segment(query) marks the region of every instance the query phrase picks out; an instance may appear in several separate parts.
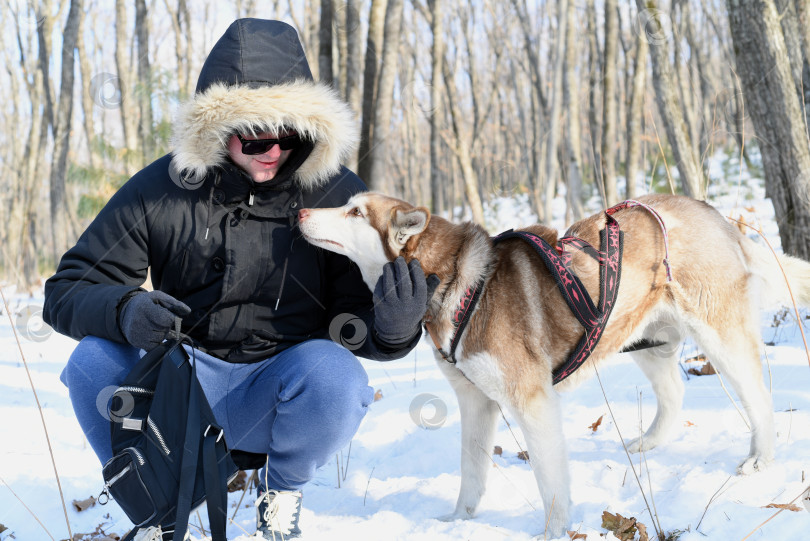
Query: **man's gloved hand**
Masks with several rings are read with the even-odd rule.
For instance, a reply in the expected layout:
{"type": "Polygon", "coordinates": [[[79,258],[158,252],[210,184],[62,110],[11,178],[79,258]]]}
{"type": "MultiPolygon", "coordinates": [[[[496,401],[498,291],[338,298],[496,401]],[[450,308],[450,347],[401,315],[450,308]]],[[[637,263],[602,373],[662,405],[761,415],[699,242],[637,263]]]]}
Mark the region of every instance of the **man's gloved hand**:
{"type": "Polygon", "coordinates": [[[375,319],[374,324],[377,337],[390,345],[398,345],[408,341],[415,336],[427,309],[428,303],[440,281],[438,275],[432,274],[426,279],[419,261],[414,258],[408,265],[401,256],[394,261],[387,263],[383,268],[383,273],[377,284],[373,293],[375,319]]]}
{"type": "Polygon", "coordinates": [[[160,345],[168,332],[173,326],[176,317],[182,317],[187,315],[192,311],[188,306],[162,291],[138,292],[120,307],[118,319],[122,334],[131,345],[148,351],[160,345]]]}

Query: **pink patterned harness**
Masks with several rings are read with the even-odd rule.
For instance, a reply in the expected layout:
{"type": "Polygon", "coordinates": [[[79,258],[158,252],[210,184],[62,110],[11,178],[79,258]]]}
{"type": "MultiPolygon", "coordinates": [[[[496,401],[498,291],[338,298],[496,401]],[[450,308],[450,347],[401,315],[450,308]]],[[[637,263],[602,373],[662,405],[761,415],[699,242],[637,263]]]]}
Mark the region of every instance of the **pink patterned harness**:
{"type": "MultiPolygon", "coordinates": [[[[665,251],[664,264],[668,281],[672,281],[668,249],[668,237],[665,225],[659,214],[650,206],[634,200],[627,200],[606,210],[606,226],[600,233],[600,251],[582,239],[570,236],[559,239],[557,245],[553,247],[540,237],[530,232],[509,230],[492,238],[494,245],[509,238],[519,238],[530,244],[538,254],[550,272],[570,309],[585,329],[585,333],[565,363],[553,372],[553,384],[557,384],[569,376],[585,362],[596,347],[604,331],[616,300],[621,276],[621,262],[623,246],[623,233],[612,215],[620,210],[633,207],[642,207],[656,219],[663,233],[665,251]],[[580,279],[570,270],[572,253],[564,251],[566,246],[581,250],[595,258],[600,264],[600,292],[598,305],[595,305],[580,279]]],[[[439,352],[447,362],[456,363],[455,352],[467,323],[483,291],[483,280],[465,292],[454,314],[453,321],[455,328],[451,341],[449,354],[437,346],[439,352]]]]}

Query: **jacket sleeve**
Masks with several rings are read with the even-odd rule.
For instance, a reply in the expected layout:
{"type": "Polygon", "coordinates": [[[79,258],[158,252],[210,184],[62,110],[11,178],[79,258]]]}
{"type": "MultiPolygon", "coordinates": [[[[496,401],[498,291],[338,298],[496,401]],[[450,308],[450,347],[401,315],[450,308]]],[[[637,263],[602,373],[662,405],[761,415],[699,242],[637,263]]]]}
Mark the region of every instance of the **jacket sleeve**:
{"type": "Polygon", "coordinates": [[[90,335],[125,343],[117,322],[118,305],[133,292],[139,290],[146,278],[149,263],[147,235],[149,212],[138,190],[139,180],[137,174],[112,197],[71,249],[64,254],[54,275],[46,281],[43,319],[57,331],[78,340],[90,335]]]}

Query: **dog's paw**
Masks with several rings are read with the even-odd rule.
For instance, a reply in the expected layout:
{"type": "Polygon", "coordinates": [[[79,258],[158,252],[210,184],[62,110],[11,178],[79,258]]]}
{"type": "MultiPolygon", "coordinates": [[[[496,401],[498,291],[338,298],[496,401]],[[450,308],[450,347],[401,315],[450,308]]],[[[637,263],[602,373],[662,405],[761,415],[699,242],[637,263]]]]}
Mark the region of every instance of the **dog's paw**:
{"type": "Polygon", "coordinates": [[[653,449],[657,446],[657,442],[652,438],[635,438],[626,442],[626,445],[628,452],[633,453],[645,452],[649,451],[653,449]]]}
{"type": "Polygon", "coordinates": [[[768,458],[758,455],[751,455],[737,467],[737,475],[749,475],[763,470],[767,468],[773,460],[773,458],[768,458]]]}
{"type": "Polygon", "coordinates": [[[568,540],[569,538],[566,532],[566,524],[553,519],[549,522],[546,531],[533,537],[533,540],[538,541],[550,541],[558,539],[563,539],[568,540]]]}
{"type": "Polygon", "coordinates": [[[437,517],[436,516],[437,520],[444,522],[453,522],[457,520],[467,520],[473,518],[474,512],[467,509],[459,510],[458,509],[450,514],[444,515],[437,517]]]}

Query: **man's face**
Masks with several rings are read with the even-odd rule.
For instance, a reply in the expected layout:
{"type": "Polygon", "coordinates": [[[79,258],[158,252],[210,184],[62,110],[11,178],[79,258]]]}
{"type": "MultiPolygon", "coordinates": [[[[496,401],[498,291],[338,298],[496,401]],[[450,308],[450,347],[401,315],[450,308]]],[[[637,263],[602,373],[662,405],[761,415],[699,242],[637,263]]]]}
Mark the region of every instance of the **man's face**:
{"type": "MultiPolygon", "coordinates": [[[[249,155],[242,154],[242,143],[237,135],[232,135],[228,143],[228,150],[231,160],[250,175],[255,182],[260,183],[272,180],[289,157],[293,150],[281,150],[279,145],[275,145],[263,154],[249,155]]],[[[243,134],[242,138],[246,140],[263,139],[276,139],[296,134],[292,129],[274,134],[263,132],[252,134],[243,134]]]]}

